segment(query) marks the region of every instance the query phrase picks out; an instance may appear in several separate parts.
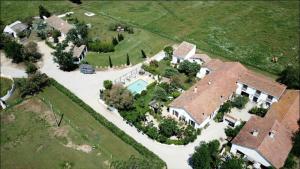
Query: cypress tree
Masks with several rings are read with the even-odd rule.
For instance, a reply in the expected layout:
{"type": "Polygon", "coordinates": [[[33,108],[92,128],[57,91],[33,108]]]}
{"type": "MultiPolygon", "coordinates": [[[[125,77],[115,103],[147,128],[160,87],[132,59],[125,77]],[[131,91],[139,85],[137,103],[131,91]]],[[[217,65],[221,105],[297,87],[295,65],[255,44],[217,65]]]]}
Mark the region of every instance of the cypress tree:
{"type": "Polygon", "coordinates": [[[130,61],[128,53],[127,54],[127,65],[130,65],[130,61]]]}
{"type": "Polygon", "coordinates": [[[111,69],[113,66],[112,61],[110,55],[109,58],[109,65],[111,69]]]}
{"type": "Polygon", "coordinates": [[[112,43],[115,47],[118,43],[118,41],[116,37],[113,37],[112,39],[112,43]]]}
{"type": "Polygon", "coordinates": [[[124,38],[125,37],[121,34],[118,34],[117,38],[118,36],[118,40],[119,42],[123,40],[124,38]]]}
{"type": "Polygon", "coordinates": [[[144,51],[142,50],[141,49],[142,56],[143,58],[147,58],[147,57],[144,51]]]}

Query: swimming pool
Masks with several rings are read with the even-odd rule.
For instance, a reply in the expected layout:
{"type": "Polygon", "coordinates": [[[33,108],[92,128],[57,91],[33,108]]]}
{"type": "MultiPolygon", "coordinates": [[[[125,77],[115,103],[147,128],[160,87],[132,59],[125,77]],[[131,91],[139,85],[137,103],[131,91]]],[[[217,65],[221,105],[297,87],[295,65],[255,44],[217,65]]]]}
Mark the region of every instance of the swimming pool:
{"type": "Polygon", "coordinates": [[[127,90],[130,90],[132,94],[139,94],[144,90],[146,90],[148,83],[145,81],[140,79],[138,80],[137,80],[129,85],[127,88],[129,89],[127,90]]]}

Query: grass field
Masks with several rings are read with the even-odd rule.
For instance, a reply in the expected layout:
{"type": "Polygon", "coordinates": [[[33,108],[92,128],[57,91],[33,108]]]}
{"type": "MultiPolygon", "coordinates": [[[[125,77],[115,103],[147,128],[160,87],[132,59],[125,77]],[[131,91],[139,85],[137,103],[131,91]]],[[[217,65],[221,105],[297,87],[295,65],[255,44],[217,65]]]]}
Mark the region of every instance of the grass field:
{"type": "Polygon", "coordinates": [[[0,96],[2,96],[6,95],[9,90],[11,89],[12,81],[10,79],[2,77],[0,77],[0,96]]]}
{"type": "Polygon", "coordinates": [[[91,116],[80,107],[55,88],[53,86],[46,88],[44,92],[9,109],[1,112],[1,168],[42,168],[46,169],[59,168],[67,168],[67,162],[74,168],[109,168],[110,161],[118,159],[128,159],[132,154],[140,158],[140,154],[132,147],[125,143],[100,124],[91,116]],[[57,117],[59,117],[59,113],[63,113],[64,117],[60,127],[57,127],[54,117],[49,105],[39,99],[44,97],[47,103],[49,100],[52,104],[57,117]],[[81,145],[88,145],[95,148],[91,152],[87,153],[80,150],[75,150],[78,148],[85,148],[81,145]]]}
{"type": "MultiPolygon", "coordinates": [[[[117,52],[109,54],[97,54],[93,53],[88,56],[88,61],[92,62],[96,65],[100,65],[107,64],[107,55],[111,55],[116,64],[121,64],[127,52],[131,55],[133,63],[141,61],[140,54],[140,49],[145,47],[146,52],[150,53],[150,49],[153,54],[168,44],[178,42],[185,40],[196,44],[198,48],[212,56],[223,57],[230,60],[234,60],[255,68],[275,74],[278,74],[287,64],[298,64],[299,60],[299,28],[299,1],[293,1],[213,1],[205,2],[197,1],[183,2],[175,1],[169,2],[135,1],[117,2],[97,1],[85,1],[80,7],[68,2],[48,2],[43,5],[51,11],[73,11],[80,19],[85,17],[81,14],[85,11],[90,11],[96,13],[95,19],[84,19],[87,23],[89,22],[97,28],[91,31],[92,36],[99,36],[105,39],[111,36],[111,32],[108,32],[107,25],[114,22],[125,22],[132,25],[136,29],[141,31],[141,34],[135,37],[130,35],[126,38],[130,43],[121,44],[117,48],[117,52]],[[270,62],[273,56],[279,58],[277,63],[270,62]]],[[[10,21],[21,16],[24,17],[30,14],[37,14],[37,7],[33,8],[40,2],[35,2],[30,5],[24,5],[19,1],[11,7],[11,2],[5,2],[1,1],[1,10],[17,11],[19,12],[2,12],[4,21],[10,21]]]]}

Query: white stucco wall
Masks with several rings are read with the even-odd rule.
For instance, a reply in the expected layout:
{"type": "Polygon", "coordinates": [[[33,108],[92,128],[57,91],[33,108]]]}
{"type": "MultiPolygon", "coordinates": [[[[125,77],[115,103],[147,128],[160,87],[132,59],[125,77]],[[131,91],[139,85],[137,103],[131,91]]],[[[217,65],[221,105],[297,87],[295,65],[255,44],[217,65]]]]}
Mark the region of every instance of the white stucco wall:
{"type": "Polygon", "coordinates": [[[177,64],[178,62],[177,63],[178,58],[180,63],[181,62],[185,60],[187,60],[191,57],[195,55],[196,50],[196,46],[195,45],[192,49],[192,50],[189,51],[188,54],[187,54],[184,56],[177,56],[173,55],[172,58],[171,64],[172,63],[173,64],[177,64]]]}
{"type": "Polygon", "coordinates": [[[198,128],[202,128],[207,124],[209,123],[211,119],[213,119],[216,114],[217,114],[217,110],[210,115],[212,116],[209,116],[201,123],[200,124],[196,122],[196,120],[192,117],[191,117],[189,113],[188,113],[183,109],[174,107],[170,107],[169,109],[169,113],[174,117],[178,118],[179,120],[179,117],[185,117],[185,120],[189,123],[190,119],[191,120],[195,122],[195,126],[193,127],[198,128]],[[178,117],[176,117],[173,113],[174,111],[178,112],[178,117]]]}
{"type": "Polygon", "coordinates": [[[241,152],[246,155],[248,160],[251,161],[259,163],[267,167],[271,166],[271,165],[264,157],[259,154],[256,150],[241,146],[240,145],[232,144],[232,146],[230,152],[234,154],[238,153],[237,152],[237,150],[241,152]]]}
{"type": "Polygon", "coordinates": [[[3,31],[3,32],[11,35],[12,33],[15,38],[17,37],[17,33],[8,26],[6,26],[4,30],[3,31]]]}
{"type": "MultiPolygon", "coordinates": [[[[257,104],[263,106],[261,107],[267,108],[268,106],[266,104],[268,95],[269,94],[263,91],[261,91],[261,93],[259,97],[256,98],[258,98],[257,103],[257,104]]],[[[254,97],[255,96],[256,90],[256,89],[250,86],[248,86],[246,90],[244,92],[248,93],[249,94],[249,98],[252,102],[254,97]]],[[[243,85],[242,83],[238,82],[237,85],[238,86],[236,90],[237,95],[238,94],[241,94],[243,85]]],[[[278,102],[278,98],[277,98],[273,96],[273,98],[270,103],[278,102]]]]}

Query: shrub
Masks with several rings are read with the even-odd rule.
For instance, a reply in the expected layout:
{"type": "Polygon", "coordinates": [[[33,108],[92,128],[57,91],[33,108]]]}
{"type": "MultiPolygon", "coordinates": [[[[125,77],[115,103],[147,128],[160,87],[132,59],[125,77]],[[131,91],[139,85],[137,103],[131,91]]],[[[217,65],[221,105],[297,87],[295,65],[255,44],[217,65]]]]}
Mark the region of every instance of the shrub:
{"type": "Polygon", "coordinates": [[[234,128],[228,127],[225,129],[225,132],[226,136],[232,138],[232,139],[238,134],[245,124],[245,122],[242,122],[242,123],[234,128]]]}
{"type": "Polygon", "coordinates": [[[111,80],[105,80],[103,83],[105,89],[111,89],[113,84],[111,80]]]}
{"type": "Polygon", "coordinates": [[[172,136],[177,135],[177,134],[179,131],[178,125],[176,121],[174,119],[170,118],[165,118],[167,119],[163,119],[161,123],[159,125],[159,130],[160,134],[161,134],[166,137],[168,138],[172,136]]]}
{"type": "Polygon", "coordinates": [[[188,76],[192,76],[190,77],[197,76],[195,75],[199,72],[200,68],[200,65],[195,62],[190,62],[186,60],[184,60],[184,61],[180,63],[178,68],[179,72],[186,74],[188,76]]]}
{"type": "Polygon", "coordinates": [[[172,97],[175,98],[179,97],[181,93],[179,91],[175,91],[173,92],[172,93],[172,97]]]}
{"type": "Polygon", "coordinates": [[[159,135],[158,130],[156,127],[150,126],[149,127],[146,132],[147,135],[151,138],[156,140],[157,139],[159,135]]]}
{"type": "Polygon", "coordinates": [[[173,48],[170,46],[168,46],[164,48],[165,56],[166,54],[167,58],[172,58],[173,54],[173,48]]]}
{"type": "Polygon", "coordinates": [[[156,86],[154,90],[153,97],[153,99],[160,101],[166,101],[167,99],[167,92],[162,87],[158,86],[156,86]]]}
{"type": "Polygon", "coordinates": [[[286,85],[290,89],[300,89],[300,75],[299,66],[287,66],[280,74],[279,79],[278,77],[277,81],[286,85]]]}
{"type": "Polygon", "coordinates": [[[26,73],[28,74],[32,74],[37,73],[35,72],[39,69],[34,65],[36,64],[34,64],[30,62],[29,61],[26,65],[26,73]]]}
{"type": "Polygon", "coordinates": [[[259,107],[256,107],[252,108],[249,112],[250,114],[254,114],[260,116],[260,117],[264,117],[268,110],[264,108],[259,107]]]}
{"type": "Polygon", "coordinates": [[[173,76],[180,74],[179,73],[177,69],[171,67],[167,67],[164,71],[164,75],[163,73],[164,76],[169,78],[173,76]]]}
{"type": "Polygon", "coordinates": [[[158,67],[159,65],[158,61],[154,60],[151,60],[149,65],[154,67],[158,67]]]}
{"type": "Polygon", "coordinates": [[[41,5],[39,7],[39,15],[42,20],[43,18],[43,16],[50,17],[51,15],[51,13],[45,8],[41,5]]]}
{"type": "Polygon", "coordinates": [[[221,122],[223,121],[223,117],[225,113],[228,113],[231,109],[232,105],[231,101],[228,101],[226,102],[222,105],[221,105],[220,109],[219,109],[217,114],[214,119],[216,122],[221,122]]]}
{"type": "Polygon", "coordinates": [[[6,55],[6,57],[12,59],[12,62],[15,63],[19,63],[24,61],[24,57],[23,46],[14,41],[9,41],[4,47],[4,51],[6,55]]]}
{"type": "Polygon", "coordinates": [[[236,96],[232,102],[232,106],[235,107],[239,109],[243,109],[249,100],[248,97],[242,96],[236,96]]]}
{"type": "Polygon", "coordinates": [[[123,34],[118,34],[117,38],[120,43],[122,40],[124,40],[124,38],[123,34]]]}

